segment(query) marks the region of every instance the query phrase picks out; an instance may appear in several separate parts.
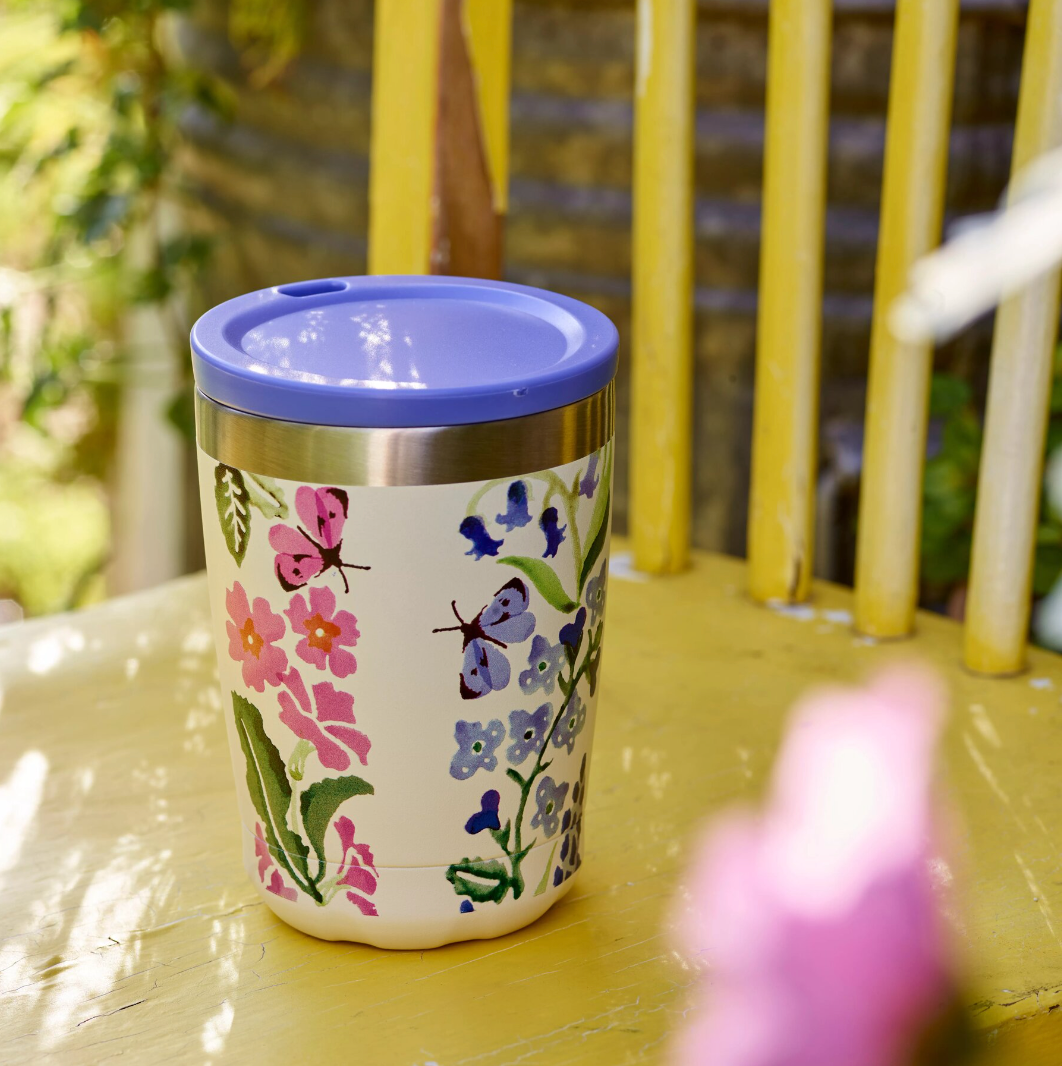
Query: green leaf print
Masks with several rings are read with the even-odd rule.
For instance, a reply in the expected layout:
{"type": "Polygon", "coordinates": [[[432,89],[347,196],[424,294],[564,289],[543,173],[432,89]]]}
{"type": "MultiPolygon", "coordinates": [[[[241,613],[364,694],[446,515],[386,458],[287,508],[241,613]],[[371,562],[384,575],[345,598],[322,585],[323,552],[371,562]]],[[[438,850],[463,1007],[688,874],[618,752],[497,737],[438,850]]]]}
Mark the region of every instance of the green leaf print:
{"type": "Polygon", "coordinates": [[[236,692],[232,692],[236,728],[246,763],[246,780],[251,800],[261,819],[267,845],[276,862],[286,868],[300,890],[321,903],[322,898],[310,877],[308,863],[309,850],[302,837],[286,824],[292,793],[281,755],[266,733],[261,714],[255,706],[236,692]]]}
{"type": "Polygon", "coordinates": [[[283,489],[274,479],[262,475],[247,473],[244,478],[245,486],[248,492],[250,504],[259,510],[267,518],[287,519],[288,514],[288,506],[285,500],[283,489]]]}
{"type": "Polygon", "coordinates": [[[456,894],[466,896],[475,902],[486,902],[491,901],[499,903],[503,900],[511,884],[511,879],[507,868],[497,859],[466,859],[459,863],[455,863],[448,868],[446,875],[448,881],[453,885],[456,894]]]}
{"type": "Polygon", "coordinates": [[[583,590],[602,551],[608,533],[611,495],[612,448],[608,446],[607,455],[601,477],[601,486],[596,499],[587,533],[586,542],[589,546],[578,576],[577,597],[581,597],[583,590]]]}
{"type": "MultiPolygon", "coordinates": [[[[593,568],[601,554],[608,534],[609,522],[609,504],[605,505],[603,520],[597,529],[589,547],[579,575],[579,595],[581,595],[587,581],[592,574],[593,568]]],[[[608,498],[607,486],[603,495],[608,498]]]]}
{"type": "Polygon", "coordinates": [[[544,560],[520,556],[506,556],[498,560],[499,564],[511,566],[523,572],[533,583],[539,592],[551,606],[564,613],[570,613],[578,608],[578,603],[570,598],[565,591],[555,571],[544,560]]]}
{"type": "Polygon", "coordinates": [[[302,795],[300,802],[303,825],[309,841],[315,852],[319,863],[318,876],[314,879],[317,883],[322,879],[325,869],[324,837],[333,817],[341,804],[353,796],[374,794],[373,786],[359,777],[351,775],[337,778],[327,778],[310,785],[302,795]]]}
{"type": "Polygon", "coordinates": [[[215,468],[215,499],[219,520],[228,551],[240,567],[246,555],[250,533],[250,499],[242,473],[236,469],[220,463],[215,468]]]}

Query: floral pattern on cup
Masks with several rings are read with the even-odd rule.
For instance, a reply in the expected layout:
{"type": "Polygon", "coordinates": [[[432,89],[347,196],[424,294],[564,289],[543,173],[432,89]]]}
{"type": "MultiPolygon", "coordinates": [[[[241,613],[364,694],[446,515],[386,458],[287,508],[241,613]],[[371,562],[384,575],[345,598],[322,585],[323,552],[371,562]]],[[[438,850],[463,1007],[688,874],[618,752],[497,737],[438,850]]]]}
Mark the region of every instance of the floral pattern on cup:
{"type": "Polygon", "coordinates": [[[355,825],[348,816],[342,816],[333,823],[340,839],[343,856],[337,875],[336,885],[348,889],[345,897],[367,916],[379,916],[375,904],[365,897],[375,894],[379,878],[372,853],[367,844],[355,842],[355,825]]]}
{"type": "Polygon", "coordinates": [[[309,605],[301,593],[294,595],[284,613],[288,617],[293,634],[304,635],[295,648],[296,655],[305,662],[322,670],[328,669],[336,678],[344,678],[355,672],[357,665],[355,657],[347,648],[355,646],[360,636],[355,616],[349,611],[336,609],[336,596],[328,587],[316,587],[309,590],[309,605]]]}
{"type": "Polygon", "coordinates": [[[495,752],[505,736],[505,729],[501,721],[497,720],[490,721],[485,727],[478,721],[472,722],[461,720],[455,724],[454,736],[459,748],[451,760],[450,775],[459,780],[467,780],[479,770],[493,771],[499,765],[495,752]]]}
{"type": "MultiPolygon", "coordinates": [[[[519,672],[519,691],[540,701],[508,711],[508,731],[500,718],[455,724],[456,751],[451,758],[450,775],[462,782],[481,772],[489,777],[500,771],[497,750],[507,734],[504,777],[499,787],[479,791],[478,810],[470,803],[463,827],[472,838],[492,837],[494,857],[473,854],[447,867],[446,876],[458,898],[460,914],[474,913],[478,905],[520,898],[527,889],[523,866],[536,845],[553,841],[535,896],[561,884],[579,866],[587,755],[583,750],[578,780],[572,781],[544,771],[576,756],[589,719],[586,699],[595,695],[600,673],[606,562],[603,555],[608,533],[613,448],[611,443],[589,457],[568,485],[552,469],[511,481],[491,481],[476,490],[456,530],[472,547],[464,552],[481,566],[490,560],[520,572],[512,581],[527,591],[519,603],[519,615],[530,619],[531,629],[519,632],[520,641],[531,637],[526,669],[519,672]],[[532,555],[505,554],[507,541],[526,536],[518,532],[535,518],[547,544],[532,555]],[[568,617],[555,629],[543,620],[550,614],[531,601],[536,594],[546,606],[568,617]],[[504,486],[504,509],[482,506],[504,486]],[[579,508],[579,498],[588,500],[589,523],[579,508]],[[484,515],[495,514],[493,527],[484,515]]],[[[476,696],[488,698],[507,687],[511,672],[504,653],[511,641],[479,624],[489,607],[473,622],[435,629],[435,633],[455,629],[484,646],[483,661],[492,679],[476,696]]]]}
{"type": "Polygon", "coordinates": [[[266,890],[281,898],[293,901],[297,899],[298,893],[296,889],[287,886],[275,865],[263,835],[261,824],[256,822],[255,833],[255,853],[258,860],[258,871],[260,880],[265,884],[265,873],[273,867],[269,883],[266,886],[266,890]]]}
{"type": "Polygon", "coordinates": [[[557,784],[550,776],[544,776],[539,781],[536,791],[536,810],[531,819],[530,824],[532,828],[541,827],[547,839],[555,836],[559,828],[561,815],[569,788],[569,783],[557,784]]]}
{"type": "MultiPolygon", "coordinates": [[[[326,583],[334,572],[343,578],[343,596],[351,591],[345,570],[370,568],[345,562],[341,554],[349,500],[345,489],[300,486],[294,491],[299,526],[274,525],[269,532],[270,545],[277,554],[273,571],[286,593],[298,590],[286,603],[272,604],[270,595],[250,598],[239,580],[226,590],[228,656],[238,664],[245,689],[264,695],[268,685],[280,690],[267,714],[236,688],[231,693],[237,733],[247,767],[246,786],[255,811],[254,846],[259,881],[268,893],[289,902],[304,896],[324,907],[340,894],[366,917],[378,916],[374,897],[380,877],[368,844],[355,840],[354,822],[342,811],[350,800],[375,794],[372,784],[349,771],[355,760],[368,767],[371,741],[356,725],[353,693],[333,682],[348,682],[358,667],[352,651],[361,636],[355,616],[326,583]],[[327,860],[325,836],[333,829],[343,858],[339,864],[327,860]],[[322,678],[308,687],[294,661],[300,661],[322,678]],[[308,764],[315,756],[323,770],[337,772],[342,776],[322,776],[308,764]],[[267,730],[266,722],[279,721],[287,730],[267,730]]],[[[238,567],[244,563],[251,530],[248,505],[275,519],[288,517],[285,492],[279,483],[220,465],[216,476],[219,520],[227,549],[238,567]]]]}
{"type": "Polygon", "coordinates": [[[274,644],[285,634],[284,617],[271,611],[268,601],[262,597],[255,597],[252,608],[243,586],[237,580],[226,594],[226,608],[229,615],[226,628],[229,639],[229,656],[241,664],[244,684],[262,694],[266,684],[279,687],[288,663],[286,651],[274,644]]]}
{"type": "Polygon", "coordinates": [[[552,704],[545,703],[531,713],[518,709],[511,712],[509,718],[509,732],[512,742],[506,752],[506,758],[513,766],[519,766],[532,754],[539,750],[547,734],[552,716],[552,704]]]}
{"type": "Polygon", "coordinates": [[[333,770],[343,771],[349,768],[351,761],[347,749],[355,754],[363,766],[367,765],[368,755],[371,745],[368,737],[355,727],[356,721],[353,711],[354,696],[338,689],[330,682],[320,682],[312,686],[312,703],[300,673],[292,668],[283,679],[287,691],[282,691],[277,695],[281,708],[279,719],[302,741],[309,743],[316,751],[323,766],[333,770]]]}

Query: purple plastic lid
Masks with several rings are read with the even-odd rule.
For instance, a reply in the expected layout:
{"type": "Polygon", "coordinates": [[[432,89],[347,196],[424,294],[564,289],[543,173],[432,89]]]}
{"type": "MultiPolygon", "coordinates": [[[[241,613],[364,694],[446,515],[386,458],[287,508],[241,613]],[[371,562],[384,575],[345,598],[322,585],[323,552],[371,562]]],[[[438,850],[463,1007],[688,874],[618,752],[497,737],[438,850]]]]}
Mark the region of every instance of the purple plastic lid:
{"type": "Polygon", "coordinates": [[[605,387],[615,374],[618,334],[609,318],[584,303],[545,290],[500,282],[439,276],[356,276],[300,282],[252,292],[216,306],[197,320],[190,335],[197,388],[216,402],[248,413],[295,422],[362,427],[399,427],[455,425],[520,417],[577,402],[605,387]]]}

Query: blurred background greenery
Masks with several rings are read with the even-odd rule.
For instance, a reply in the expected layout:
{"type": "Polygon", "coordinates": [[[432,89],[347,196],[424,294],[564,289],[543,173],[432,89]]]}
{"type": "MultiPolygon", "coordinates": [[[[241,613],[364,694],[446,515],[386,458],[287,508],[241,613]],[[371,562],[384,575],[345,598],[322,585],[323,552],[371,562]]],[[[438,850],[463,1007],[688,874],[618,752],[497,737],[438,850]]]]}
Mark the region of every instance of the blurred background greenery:
{"type": "MultiPolygon", "coordinates": [[[[139,585],[137,560],[161,545],[133,514],[133,528],[119,538],[115,519],[122,509],[121,450],[166,441],[180,453],[193,436],[186,338],[198,299],[196,283],[217,238],[191,228],[178,208],[188,193],[173,162],[180,116],[194,106],[224,122],[231,114],[231,95],[216,77],[165,59],[166,17],[189,6],[182,0],[24,0],[0,6],[0,576],[0,618],[60,611],[139,585]],[[150,397],[146,418],[159,424],[150,432],[122,431],[122,415],[139,389],[150,397]]],[[[280,70],[297,46],[297,23],[283,16],[297,5],[249,2],[230,6],[231,34],[261,85],[280,70]]],[[[144,456],[134,492],[167,491],[184,500],[183,478],[150,477],[153,455],[144,456]]],[[[173,504],[160,501],[156,509],[173,515],[173,504]]]]}
{"type": "MultiPolygon", "coordinates": [[[[296,277],[363,270],[372,0],[43,0],[0,0],[0,619],[58,611],[155,583],[199,564],[187,333],[203,307],[241,291],[296,277]]],[[[614,317],[625,334],[628,319],[630,90],[633,79],[633,0],[516,0],[513,79],[513,180],[505,272],[515,280],[548,285],[589,300],[614,317]]],[[[695,540],[703,548],[742,551],[747,473],[767,6],[760,0],[701,0],[698,34],[697,413],[695,540]]],[[[825,304],[823,404],[827,438],[838,419],[848,428],[847,458],[825,444],[823,481],[854,500],[858,461],[892,15],[891,2],[837,3],[825,304]]],[[[987,331],[982,327],[941,352],[933,390],[934,425],[926,477],[922,557],[925,604],[960,615],[970,546],[986,372],[987,331]]],[[[952,216],[994,205],[1006,172],[1024,18],[1020,5],[986,0],[962,15],[949,193],[952,216]]],[[[855,512],[836,500],[823,510],[819,572],[842,581],[850,577],[855,512]]],[[[1038,547],[1035,589],[1043,596],[1062,574],[1062,522],[1045,504],[1038,547]]],[[[621,369],[617,525],[625,523],[623,447],[627,381],[621,369]]],[[[1062,384],[1055,380],[1049,449],[1062,443],[1062,384]]]]}

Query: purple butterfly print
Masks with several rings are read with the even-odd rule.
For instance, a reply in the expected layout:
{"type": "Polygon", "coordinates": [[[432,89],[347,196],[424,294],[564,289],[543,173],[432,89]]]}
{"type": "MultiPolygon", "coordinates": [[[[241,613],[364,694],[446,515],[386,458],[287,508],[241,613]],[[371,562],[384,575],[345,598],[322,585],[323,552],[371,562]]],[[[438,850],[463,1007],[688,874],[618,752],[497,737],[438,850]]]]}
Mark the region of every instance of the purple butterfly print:
{"type": "Polygon", "coordinates": [[[462,634],[464,657],[460,678],[460,692],[463,699],[474,699],[506,687],[511,677],[510,663],[503,651],[511,643],[523,642],[532,635],[536,623],[534,614],[528,611],[529,595],[527,587],[521,579],[514,578],[497,591],[490,604],[481,610],[471,622],[466,622],[457,610],[456,601],[450,603],[459,625],[435,628],[433,633],[458,631],[462,634]]]}
{"type": "Polygon", "coordinates": [[[343,530],[348,511],[348,493],[336,487],[314,489],[302,485],[296,492],[295,504],[297,513],[303,524],[295,528],[280,524],[274,525],[269,532],[269,543],[276,553],[275,572],[282,589],[289,592],[299,589],[332,567],[338,571],[343,581],[345,591],[349,593],[349,583],[344,569],[367,570],[371,567],[342,562],[341,558],[343,530]]]}

